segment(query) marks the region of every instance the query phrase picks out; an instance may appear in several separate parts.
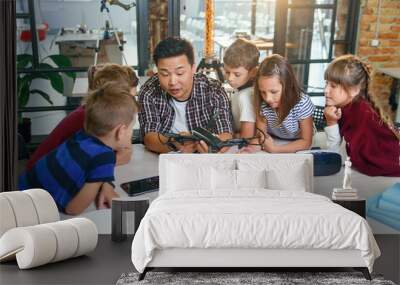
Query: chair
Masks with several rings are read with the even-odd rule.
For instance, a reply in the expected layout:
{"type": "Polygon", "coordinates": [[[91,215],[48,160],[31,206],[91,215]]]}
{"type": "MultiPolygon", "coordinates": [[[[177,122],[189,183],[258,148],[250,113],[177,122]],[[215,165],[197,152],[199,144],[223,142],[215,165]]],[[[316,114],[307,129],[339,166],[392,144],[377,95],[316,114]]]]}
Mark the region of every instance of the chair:
{"type": "Polygon", "coordinates": [[[98,232],[96,226],[91,220],[84,218],[75,218],[63,221],[59,221],[59,213],[56,205],[52,197],[47,191],[40,189],[31,189],[23,191],[4,192],[0,193],[0,215],[1,219],[0,228],[0,262],[16,259],[20,269],[26,269],[35,267],[50,263],[57,262],[69,258],[83,255],[95,249],[98,239],[98,232]]]}

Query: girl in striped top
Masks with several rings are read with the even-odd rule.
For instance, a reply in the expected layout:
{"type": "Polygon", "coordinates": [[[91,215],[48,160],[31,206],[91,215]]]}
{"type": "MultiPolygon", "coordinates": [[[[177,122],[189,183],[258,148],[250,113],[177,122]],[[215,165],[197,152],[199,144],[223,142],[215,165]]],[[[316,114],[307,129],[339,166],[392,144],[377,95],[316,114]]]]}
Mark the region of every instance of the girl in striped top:
{"type": "Polygon", "coordinates": [[[265,151],[272,153],[290,153],[299,151],[309,149],[312,143],[313,129],[313,122],[312,115],[315,107],[307,95],[303,94],[292,68],[286,59],[279,55],[275,54],[265,58],[259,67],[256,78],[254,95],[256,114],[256,125],[258,132],[262,131],[265,135],[265,139],[261,133],[259,142],[263,142],[261,148],[265,151]],[[275,138],[290,141],[285,144],[277,143],[275,138]]]}

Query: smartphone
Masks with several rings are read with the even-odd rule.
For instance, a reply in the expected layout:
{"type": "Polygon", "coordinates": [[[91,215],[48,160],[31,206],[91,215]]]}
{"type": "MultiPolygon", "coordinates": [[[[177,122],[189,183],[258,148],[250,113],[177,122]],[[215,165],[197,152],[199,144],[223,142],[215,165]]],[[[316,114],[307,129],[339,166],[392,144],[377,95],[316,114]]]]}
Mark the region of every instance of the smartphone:
{"type": "Polygon", "coordinates": [[[158,191],[159,187],[159,176],[153,176],[155,177],[150,177],[138,180],[128,182],[121,184],[121,188],[130,196],[135,196],[147,193],[149,192],[158,191]]]}

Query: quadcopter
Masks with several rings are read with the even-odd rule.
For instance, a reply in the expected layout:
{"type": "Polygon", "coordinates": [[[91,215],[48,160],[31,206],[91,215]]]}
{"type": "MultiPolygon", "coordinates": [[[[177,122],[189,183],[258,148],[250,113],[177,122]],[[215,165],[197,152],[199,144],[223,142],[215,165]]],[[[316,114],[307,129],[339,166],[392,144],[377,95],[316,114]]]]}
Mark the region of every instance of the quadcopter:
{"type": "MultiPolygon", "coordinates": [[[[245,146],[250,145],[262,145],[262,143],[258,144],[251,143],[251,140],[255,139],[259,139],[259,137],[241,138],[231,139],[224,141],[220,139],[214,134],[205,128],[201,127],[194,127],[190,135],[183,135],[172,133],[166,133],[162,134],[169,140],[164,144],[168,145],[172,144],[170,143],[177,142],[181,144],[185,142],[204,141],[208,146],[208,153],[214,153],[219,152],[222,148],[227,147],[238,146],[239,149],[245,146]]],[[[265,141],[265,135],[264,138],[265,141]]]]}

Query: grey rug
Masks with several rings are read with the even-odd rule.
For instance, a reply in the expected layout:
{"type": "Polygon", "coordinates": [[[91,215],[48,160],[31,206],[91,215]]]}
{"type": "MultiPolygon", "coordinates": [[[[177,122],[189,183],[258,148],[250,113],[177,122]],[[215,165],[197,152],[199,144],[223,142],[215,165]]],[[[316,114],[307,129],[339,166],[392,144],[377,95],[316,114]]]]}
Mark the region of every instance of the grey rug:
{"type": "Polygon", "coordinates": [[[384,280],[382,276],[378,275],[372,275],[373,281],[366,280],[360,272],[271,272],[148,272],[144,280],[138,281],[139,273],[134,273],[122,274],[116,284],[119,285],[132,285],[136,284],[140,285],[153,284],[161,285],[166,284],[178,285],[195,284],[215,284],[229,285],[236,284],[240,285],[245,284],[291,285],[304,284],[345,285],[371,284],[378,285],[396,285],[392,281],[384,280]]]}

